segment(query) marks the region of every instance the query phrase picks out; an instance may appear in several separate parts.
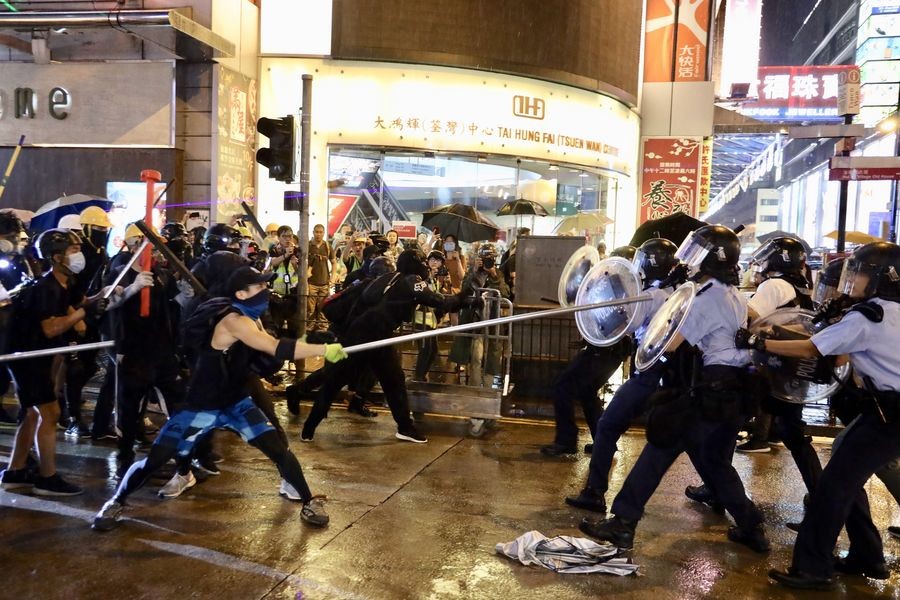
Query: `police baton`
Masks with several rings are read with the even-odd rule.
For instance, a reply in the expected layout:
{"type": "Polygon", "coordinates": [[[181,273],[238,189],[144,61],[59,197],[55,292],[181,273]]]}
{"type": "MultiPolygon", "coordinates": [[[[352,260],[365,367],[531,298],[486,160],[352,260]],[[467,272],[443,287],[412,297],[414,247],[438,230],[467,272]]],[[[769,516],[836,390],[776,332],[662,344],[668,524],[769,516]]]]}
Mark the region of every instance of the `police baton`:
{"type": "Polygon", "coordinates": [[[266,237],[265,230],[251,210],[249,206],[245,201],[241,201],[241,206],[248,220],[256,231],[261,241],[265,241],[266,237]]]}

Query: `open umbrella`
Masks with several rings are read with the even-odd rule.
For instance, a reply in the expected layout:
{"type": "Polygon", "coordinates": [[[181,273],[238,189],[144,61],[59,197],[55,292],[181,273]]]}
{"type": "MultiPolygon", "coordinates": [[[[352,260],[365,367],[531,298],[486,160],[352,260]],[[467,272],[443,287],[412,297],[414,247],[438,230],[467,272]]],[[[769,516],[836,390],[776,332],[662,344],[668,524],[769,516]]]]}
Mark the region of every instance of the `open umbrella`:
{"type": "Polygon", "coordinates": [[[677,212],[661,218],[647,221],[640,225],[635,232],[629,244],[638,247],[646,241],[658,237],[667,239],[678,245],[693,231],[708,224],[682,212],[677,212]]]}
{"type": "MultiPolygon", "coordinates": [[[[857,244],[866,244],[881,241],[885,241],[880,238],[869,234],[857,231],[847,231],[845,234],[845,240],[850,243],[857,244]]],[[[824,237],[832,239],[838,239],[838,231],[836,230],[824,235],[824,237]]]]}
{"type": "Polygon", "coordinates": [[[423,213],[422,227],[430,228],[438,227],[442,236],[453,235],[460,241],[471,243],[477,241],[494,240],[499,229],[497,225],[471,206],[455,203],[423,213]]]}
{"type": "MultiPolygon", "coordinates": [[[[760,245],[770,240],[781,237],[785,237],[794,239],[800,242],[803,246],[807,255],[811,254],[811,246],[803,239],[798,236],[798,235],[781,230],[777,230],[772,232],[757,236],[757,240],[760,245]]],[[[834,236],[836,240],[837,232],[834,232],[834,236]]]]}
{"type": "Polygon", "coordinates": [[[495,215],[500,216],[523,215],[539,216],[543,217],[549,214],[545,208],[539,203],[521,198],[504,203],[497,211],[495,215]]]}
{"type": "Polygon", "coordinates": [[[30,229],[36,232],[40,232],[56,227],[59,221],[63,216],[71,214],[79,214],[90,206],[97,206],[108,212],[113,208],[113,202],[104,198],[82,194],[72,194],[74,195],[63,196],[41,206],[31,220],[30,229]]]}
{"type": "Polygon", "coordinates": [[[584,211],[572,216],[567,217],[560,221],[554,229],[557,232],[566,232],[575,229],[580,233],[586,230],[594,232],[600,231],[605,227],[614,222],[607,215],[597,211],[584,211]]]}

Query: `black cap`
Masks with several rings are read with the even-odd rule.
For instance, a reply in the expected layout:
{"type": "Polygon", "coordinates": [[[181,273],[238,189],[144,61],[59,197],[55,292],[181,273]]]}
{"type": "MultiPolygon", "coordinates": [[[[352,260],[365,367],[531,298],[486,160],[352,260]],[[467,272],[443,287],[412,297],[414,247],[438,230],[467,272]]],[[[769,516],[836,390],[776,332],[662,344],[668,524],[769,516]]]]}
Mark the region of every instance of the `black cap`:
{"type": "Polygon", "coordinates": [[[245,290],[253,284],[268,283],[274,280],[277,274],[273,273],[264,273],[250,266],[244,266],[238,268],[232,273],[227,282],[226,288],[227,292],[230,296],[234,296],[237,291],[245,290]]]}

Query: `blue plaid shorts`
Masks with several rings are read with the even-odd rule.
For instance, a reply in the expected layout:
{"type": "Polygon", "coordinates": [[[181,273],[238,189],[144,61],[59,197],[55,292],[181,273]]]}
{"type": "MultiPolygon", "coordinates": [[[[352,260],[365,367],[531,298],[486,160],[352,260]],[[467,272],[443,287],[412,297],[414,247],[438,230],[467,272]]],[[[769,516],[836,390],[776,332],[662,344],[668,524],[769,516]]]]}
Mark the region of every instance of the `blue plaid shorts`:
{"type": "Polygon", "coordinates": [[[214,429],[230,429],[239,434],[248,443],[266,431],[276,431],[264,414],[249,397],[225,409],[196,411],[184,410],[171,417],[162,428],[157,439],[153,444],[176,449],[179,456],[188,456],[199,437],[214,429]]]}

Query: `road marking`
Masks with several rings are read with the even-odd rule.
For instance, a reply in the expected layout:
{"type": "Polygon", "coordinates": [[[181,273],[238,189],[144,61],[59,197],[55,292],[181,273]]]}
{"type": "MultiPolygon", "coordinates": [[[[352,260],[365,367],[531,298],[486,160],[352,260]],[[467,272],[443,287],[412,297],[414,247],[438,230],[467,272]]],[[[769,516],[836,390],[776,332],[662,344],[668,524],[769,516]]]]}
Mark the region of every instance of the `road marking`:
{"type": "Polygon", "coordinates": [[[366,600],[366,598],[340,589],[327,584],[323,584],[313,580],[286,573],[282,571],[228,554],[193,545],[181,544],[138,538],[138,540],[157,549],[202,561],[217,566],[237,571],[254,574],[276,580],[301,589],[297,596],[301,598],[302,588],[310,588],[324,593],[333,598],[345,598],[349,600],[366,600]]]}

